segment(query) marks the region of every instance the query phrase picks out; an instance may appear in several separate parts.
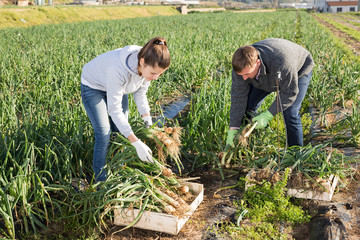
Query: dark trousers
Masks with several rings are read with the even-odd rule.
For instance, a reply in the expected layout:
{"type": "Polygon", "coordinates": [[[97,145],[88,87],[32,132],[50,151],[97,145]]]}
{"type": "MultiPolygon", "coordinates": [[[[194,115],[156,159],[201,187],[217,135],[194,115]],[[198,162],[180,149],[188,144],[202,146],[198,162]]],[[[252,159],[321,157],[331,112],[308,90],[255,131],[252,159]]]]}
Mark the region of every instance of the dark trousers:
{"type": "MultiPolygon", "coordinates": [[[[283,112],[286,126],[287,133],[287,137],[288,145],[291,146],[295,145],[299,146],[303,146],[303,130],[301,122],[301,117],[299,112],[301,108],[301,105],[307,91],[310,80],[312,75],[312,71],[307,75],[305,75],[298,79],[299,92],[296,99],[294,103],[283,112]]],[[[252,112],[256,112],[265,98],[270,93],[256,88],[251,86],[248,99],[247,111],[252,112]]]]}

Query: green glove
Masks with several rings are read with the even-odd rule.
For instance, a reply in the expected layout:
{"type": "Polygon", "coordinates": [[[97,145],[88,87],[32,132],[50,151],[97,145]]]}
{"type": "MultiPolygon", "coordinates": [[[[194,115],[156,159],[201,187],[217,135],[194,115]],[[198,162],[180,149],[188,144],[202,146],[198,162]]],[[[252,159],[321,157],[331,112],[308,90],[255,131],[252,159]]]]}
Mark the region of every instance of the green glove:
{"type": "Polygon", "coordinates": [[[235,137],[238,132],[238,129],[232,129],[231,131],[231,128],[228,132],[226,143],[226,144],[232,146],[230,147],[234,147],[234,143],[233,141],[235,137]]]}
{"type": "Polygon", "coordinates": [[[253,122],[258,122],[257,127],[256,125],[255,129],[264,129],[272,119],[273,117],[273,116],[268,110],[260,114],[252,119],[253,122]]]}

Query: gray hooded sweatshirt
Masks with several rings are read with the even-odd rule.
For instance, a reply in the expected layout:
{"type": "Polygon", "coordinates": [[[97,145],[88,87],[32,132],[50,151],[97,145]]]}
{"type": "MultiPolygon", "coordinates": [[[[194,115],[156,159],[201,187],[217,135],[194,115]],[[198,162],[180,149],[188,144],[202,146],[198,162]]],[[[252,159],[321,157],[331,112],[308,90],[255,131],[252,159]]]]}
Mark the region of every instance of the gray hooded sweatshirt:
{"type": "Polygon", "coordinates": [[[113,121],[119,130],[121,134],[127,137],[133,132],[127,119],[123,112],[122,105],[122,101],[123,95],[133,93],[135,103],[140,114],[140,115],[151,112],[146,95],[150,82],[138,75],[137,68],[138,61],[137,56],[141,48],[141,46],[131,45],[104,53],[103,53],[84,65],[81,77],[81,83],[91,88],[99,90],[105,91],[107,96],[107,110],[113,121]]]}
{"type": "MultiPolygon", "coordinates": [[[[299,92],[298,83],[299,78],[310,73],[314,65],[314,63],[310,52],[301,46],[285,39],[269,38],[253,44],[252,46],[258,50],[261,63],[259,71],[260,71],[258,78],[244,80],[241,75],[239,75],[232,71],[231,105],[230,114],[230,127],[240,127],[244,115],[246,110],[250,85],[252,85],[256,88],[261,89],[267,92],[273,92],[277,91],[277,86],[276,81],[278,78],[278,72],[280,72],[281,78],[278,83],[280,92],[280,97],[282,105],[284,111],[294,103],[299,92]]],[[[274,116],[281,109],[277,105],[277,101],[276,98],[268,110],[274,116]]]]}

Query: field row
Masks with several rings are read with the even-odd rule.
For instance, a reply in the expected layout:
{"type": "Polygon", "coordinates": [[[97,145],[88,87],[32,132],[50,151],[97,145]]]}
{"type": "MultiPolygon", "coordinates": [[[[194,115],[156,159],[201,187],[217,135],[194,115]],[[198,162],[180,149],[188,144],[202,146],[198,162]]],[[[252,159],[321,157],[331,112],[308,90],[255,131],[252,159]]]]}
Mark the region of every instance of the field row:
{"type": "Polygon", "coordinates": [[[360,16],[356,15],[344,14],[316,14],[316,16],[324,20],[338,29],[344,32],[357,41],[360,42],[360,16]]]}

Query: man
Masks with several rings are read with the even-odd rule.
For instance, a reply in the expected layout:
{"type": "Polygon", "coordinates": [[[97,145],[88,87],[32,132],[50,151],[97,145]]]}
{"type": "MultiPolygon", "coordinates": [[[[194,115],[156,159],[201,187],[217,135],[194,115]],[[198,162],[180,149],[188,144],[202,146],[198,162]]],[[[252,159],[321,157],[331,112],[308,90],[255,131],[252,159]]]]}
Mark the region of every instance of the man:
{"type": "Polygon", "coordinates": [[[284,39],[271,38],[257,42],[250,46],[245,46],[237,49],[233,56],[232,63],[233,67],[232,76],[231,103],[230,116],[230,130],[228,131],[227,144],[234,147],[233,140],[239,129],[243,119],[244,115],[254,115],[266,96],[272,92],[278,92],[277,98],[266,111],[256,116],[251,120],[258,123],[255,129],[261,129],[265,128],[271,119],[279,112],[283,111],[286,125],[288,145],[291,146],[296,145],[303,146],[303,135],[301,119],[299,112],[310,81],[314,64],[312,57],[309,51],[299,45],[284,39]]]}

